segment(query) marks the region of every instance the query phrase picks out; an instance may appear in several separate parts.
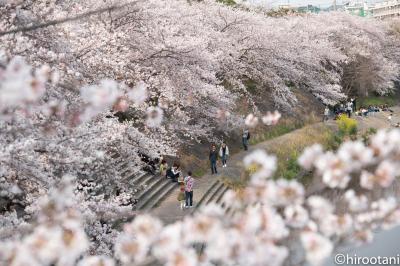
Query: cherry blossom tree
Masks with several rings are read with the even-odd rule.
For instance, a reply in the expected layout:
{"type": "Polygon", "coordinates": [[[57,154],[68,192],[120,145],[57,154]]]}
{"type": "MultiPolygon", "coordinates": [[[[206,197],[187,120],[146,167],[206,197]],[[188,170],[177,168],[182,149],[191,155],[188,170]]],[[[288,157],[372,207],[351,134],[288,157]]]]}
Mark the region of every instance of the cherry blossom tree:
{"type": "MultiPolygon", "coordinates": [[[[319,191],[308,192],[299,182],[282,179],[270,180],[276,168],[276,158],[260,150],[255,151],[244,158],[244,164],[256,170],[250,177],[249,183],[244,192],[240,193],[229,191],[224,197],[225,202],[236,210],[233,217],[227,218],[220,205],[208,205],[193,216],[186,216],[183,220],[164,226],[158,219],[145,214],[137,216],[133,222],[124,226],[124,232],[119,235],[114,249],[116,259],[124,265],[147,263],[151,264],[158,260],[169,265],[199,265],[211,263],[250,265],[303,265],[306,261],[312,265],[321,265],[337,246],[349,242],[364,243],[372,240],[372,230],[379,228],[388,229],[398,224],[400,210],[398,201],[390,188],[398,177],[400,166],[398,162],[400,134],[399,130],[381,130],[373,138],[368,146],[359,141],[343,143],[337,152],[325,151],[317,144],[305,150],[298,162],[306,169],[314,171],[324,185],[322,189],[335,189],[341,196],[333,198],[321,196],[319,191]],[[196,248],[200,244],[204,246],[200,257],[196,248]]],[[[88,248],[88,240],[80,224],[80,217],[74,208],[73,181],[70,176],[64,176],[58,189],[51,193],[42,200],[38,220],[42,222],[33,229],[32,233],[21,239],[1,243],[0,260],[11,265],[20,265],[29,261],[38,265],[45,265],[57,262],[66,265],[73,265],[88,248]]],[[[79,261],[80,265],[99,265],[103,262],[114,266],[112,257],[102,257],[85,257],[79,261]]]]}
{"type": "Polygon", "coordinates": [[[268,263],[272,265],[292,264],[306,260],[318,266],[340,243],[352,239],[368,240],[375,226],[388,226],[395,222],[398,214],[397,202],[387,192],[398,172],[398,131],[379,132],[368,147],[358,142],[345,143],[337,152],[325,152],[318,145],[306,150],[300,160],[301,166],[315,172],[326,189],[339,189],[344,197],[334,199],[307,194],[307,189],[295,181],[269,180],[276,168],[276,158],[259,150],[245,158],[244,165],[258,170],[251,178],[244,199],[230,191],[225,198],[238,212],[231,221],[225,220],[220,206],[210,206],[194,216],[167,226],[151,216],[139,216],[120,233],[113,225],[122,217],[134,216],[129,200],[137,188],[128,187],[122,178],[111,155],[117,153],[138,172],[142,166],[138,153],[145,153],[151,157],[176,154],[181,145],[194,144],[204,138],[216,142],[220,137],[213,134],[225,120],[232,131],[244,126],[256,126],[259,121],[274,126],[282,115],[278,112],[262,114],[256,94],[267,91],[275,104],[267,109],[290,110],[297,102],[296,89],[310,92],[324,103],[333,104],[347,96],[343,80],[349,75],[356,80],[365,75],[365,68],[352,69],[362,58],[366,59],[371,72],[366,89],[380,93],[390,92],[398,75],[399,36],[392,34],[389,23],[362,19],[338,13],[275,18],[267,17],[263,11],[230,7],[211,1],[110,0],[100,1],[60,1],[29,0],[24,1],[0,1],[0,225],[0,262],[12,265],[75,265],[111,265],[115,263],[150,262],[154,259],[174,265],[185,261],[188,265],[212,263],[256,265],[268,263]],[[118,122],[115,112],[128,112],[132,115],[128,121],[118,122]],[[247,103],[246,116],[237,109],[243,97],[247,103]],[[201,257],[196,256],[196,243],[205,246],[201,257]],[[247,87],[246,80],[256,83],[255,91],[247,87]],[[323,212],[328,219],[320,219],[323,212]],[[331,228],[341,228],[336,233],[331,228]],[[223,248],[227,252],[215,252],[223,248]]]}

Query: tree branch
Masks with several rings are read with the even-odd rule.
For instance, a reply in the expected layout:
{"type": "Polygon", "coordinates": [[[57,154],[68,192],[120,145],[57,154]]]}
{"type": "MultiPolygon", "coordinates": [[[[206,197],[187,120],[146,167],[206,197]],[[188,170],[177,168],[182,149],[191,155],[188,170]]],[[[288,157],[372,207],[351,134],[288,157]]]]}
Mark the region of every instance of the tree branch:
{"type": "Polygon", "coordinates": [[[132,4],[138,2],[136,1],[121,5],[108,7],[95,10],[86,12],[75,16],[63,18],[64,19],[52,20],[48,21],[34,25],[30,26],[20,27],[12,30],[4,31],[0,32],[0,37],[11,34],[14,34],[20,32],[26,32],[48,27],[72,21],[80,20],[91,16],[94,15],[106,12],[110,12],[115,10],[119,10],[124,8],[132,4]]]}

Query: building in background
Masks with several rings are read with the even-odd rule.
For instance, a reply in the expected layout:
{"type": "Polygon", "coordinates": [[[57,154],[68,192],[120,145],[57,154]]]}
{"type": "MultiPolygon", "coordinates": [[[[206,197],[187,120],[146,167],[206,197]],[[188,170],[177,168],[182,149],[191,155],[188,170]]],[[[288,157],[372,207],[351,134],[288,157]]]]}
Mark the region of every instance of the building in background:
{"type": "Polygon", "coordinates": [[[380,3],[376,3],[375,5],[371,7],[371,11],[372,17],[382,19],[390,17],[395,17],[400,16],[400,0],[392,0],[390,1],[385,1],[380,3]]]}
{"type": "Polygon", "coordinates": [[[309,5],[305,6],[301,6],[297,8],[297,12],[302,13],[319,13],[321,12],[321,8],[317,6],[312,5],[309,5]]]}
{"type": "Polygon", "coordinates": [[[366,3],[368,2],[360,1],[350,1],[344,5],[344,11],[350,14],[359,16],[364,17],[368,17],[372,15],[370,6],[366,3]]]}
{"type": "Polygon", "coordinates": [[[287,10],[293,10],[296,8],[294,7],[289,4],[282,4],[278,6],[278,9],[287,10]]]}

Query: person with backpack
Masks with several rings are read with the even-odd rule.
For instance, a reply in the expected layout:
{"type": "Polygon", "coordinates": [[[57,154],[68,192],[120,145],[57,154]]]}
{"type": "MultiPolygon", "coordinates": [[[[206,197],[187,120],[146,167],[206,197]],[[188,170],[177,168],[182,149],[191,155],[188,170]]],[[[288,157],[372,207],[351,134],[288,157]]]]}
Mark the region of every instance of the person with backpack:
{"type": "Polygon", "coordinates": [[[193,207],[193,195],[194,179],[192,176],[192,174],[190,170],[188,173],[188,177],[187,175],[184,180],[185,188],[185,196],[186,208],[190,208],[193,207]]]}
{"type": "Polygon", "coordinates": [[[217,166],[218,154],[216,150],[216,146],[214,145],[212,145],[209,155],[209,159],[210,161],[212,174],[217,174],[217,166]]]}
{"type": "Polygon", "coordinates": [[[243,132],[242,139],[242,143],[245,151],[249,150],[248,149],[248,143],[250,138],[250,134],[248,130],[246,128],[243,132]]]}
{"type": "Polygon", "coordinates": [[[220,148],[219,153],[220,159],[221,157],[223,167],[226,167],[227,158],[229,155],[229,149],[225,142],[223,142],[220,148]]]}

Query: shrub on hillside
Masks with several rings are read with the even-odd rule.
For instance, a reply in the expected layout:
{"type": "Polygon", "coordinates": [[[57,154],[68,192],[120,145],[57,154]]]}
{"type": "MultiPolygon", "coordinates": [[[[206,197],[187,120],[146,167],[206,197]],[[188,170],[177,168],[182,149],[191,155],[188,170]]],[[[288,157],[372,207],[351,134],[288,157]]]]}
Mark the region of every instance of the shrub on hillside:
{"type": "Polygon", "coordinates": [[[339,134],[343,136],[348,136],[352,137],[356,136],[357,132],[357,121],[354,119],[348,117],[347,115],[343,114],[341,115],[340,115],[337,121],[337,122],[339,129],[339,134]]]}

